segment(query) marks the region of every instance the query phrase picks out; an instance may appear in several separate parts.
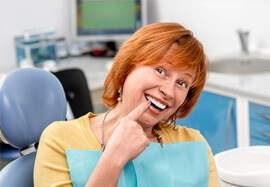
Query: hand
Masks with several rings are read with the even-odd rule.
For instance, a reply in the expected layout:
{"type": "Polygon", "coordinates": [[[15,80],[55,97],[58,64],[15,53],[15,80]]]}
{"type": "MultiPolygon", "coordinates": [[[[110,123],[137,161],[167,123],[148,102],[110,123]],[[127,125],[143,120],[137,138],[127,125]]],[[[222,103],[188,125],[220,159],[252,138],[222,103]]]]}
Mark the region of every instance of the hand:
{"type": "Polygon", "coordinates": [[[137,108],[136,108],[126,116],[120,120],[120,124],[116,127],[109,140],[107,143],[104,153],[110,155],[110,157],[118,159],[121,163],[125,165],[127,162],[135,158],[139,155],[146,149],[150,142],[143,130],[143,128],[136,122],[145,110],[149,107],[150,103],[149,101],[141,103],[137,108]]]}

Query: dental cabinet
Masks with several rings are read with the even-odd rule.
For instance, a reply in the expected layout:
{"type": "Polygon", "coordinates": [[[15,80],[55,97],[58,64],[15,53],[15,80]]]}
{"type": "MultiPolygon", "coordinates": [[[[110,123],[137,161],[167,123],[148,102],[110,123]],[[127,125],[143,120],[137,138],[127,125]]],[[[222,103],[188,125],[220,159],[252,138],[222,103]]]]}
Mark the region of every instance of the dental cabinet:
{"type": "Polygon", "coordinates": [[[177,125],[185,126],[191,128],[199,130],[201,134],[205,137],[211,147],[214,154],[223,151],[227,149],[235,148],[237,146],[236,135],[236,100],[231,97],[224,96],[206,91],[203,91],[196,106],[190,115],[186,118],[177,121],[177,125]]]}
{"type": "Polygon", "coordinates": [[[177,120],[177,124],[185,126],[199,130],[206,139],[211,147],[214,154],[236,147],[243,147],[251,145],[270,145],[270,87],[268,86],[270,81],[270,72],[265,73],[242,75],[233,75],[210,72],[204,89],[196,106],[189,116],[183,119],[177,120]]]}
{"type": "Polygon", "coordinates": [[[249,104],[249,119],[250,125],[249,123],[250,129],[250,145],[270,145],[270,106],[267,106],[258,104],[251,102],[249,104]]]}

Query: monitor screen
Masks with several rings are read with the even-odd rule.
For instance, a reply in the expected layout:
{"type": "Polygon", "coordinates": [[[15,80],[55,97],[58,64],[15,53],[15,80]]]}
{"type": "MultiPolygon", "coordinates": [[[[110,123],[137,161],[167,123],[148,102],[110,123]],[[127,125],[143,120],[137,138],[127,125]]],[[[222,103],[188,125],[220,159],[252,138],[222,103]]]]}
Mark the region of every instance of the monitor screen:
{"type": "Polygon", "coordinates": [[[77,40],[92,41],[108,41],[112,40],[115,41],[124,40],[131,36],[134,32],[146,24],[146,0],[72,0],[72,25],[73,39],[77,40]]]}

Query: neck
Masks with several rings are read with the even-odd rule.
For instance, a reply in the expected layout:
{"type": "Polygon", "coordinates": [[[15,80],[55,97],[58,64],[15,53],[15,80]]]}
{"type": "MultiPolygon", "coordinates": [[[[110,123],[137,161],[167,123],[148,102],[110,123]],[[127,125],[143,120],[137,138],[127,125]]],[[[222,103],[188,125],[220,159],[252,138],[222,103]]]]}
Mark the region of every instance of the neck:
{"type": "Polygon", "coordinates": [[[145,133],[147,137],[147,138],[151,139],[152,138],[156,138],[156,137],[153,133],[153,126],[149,127],[146,127],[142,125],[139,123],[142,127],[144,132],[145,132],[145,133]]]}

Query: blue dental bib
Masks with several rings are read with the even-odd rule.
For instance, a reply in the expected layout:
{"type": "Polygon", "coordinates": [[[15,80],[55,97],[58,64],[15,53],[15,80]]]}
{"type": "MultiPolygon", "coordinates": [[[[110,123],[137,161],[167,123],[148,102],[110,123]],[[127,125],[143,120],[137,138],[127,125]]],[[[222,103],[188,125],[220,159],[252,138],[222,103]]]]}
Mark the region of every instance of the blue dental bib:
{"type": "MultiPolygon", "coordinates": [[[[209,169],[208,155],[206,142],[202,141],[193,141],[189,142],[181,142],[165,144],[162,150],[159,143],[152,143],[135,159],[127,163],[120,176],[117,187],[133,187],[137,186],[142,187],[147,187],[151,186],[160,187],[177,187],[181,186],[188,187],[208,187],[209,169]]],[[[98,161],[102,154],[102,151],[67,149],[66,153],[71,179],[74,187],[83,187],[88,180],[98,161]]]]}

